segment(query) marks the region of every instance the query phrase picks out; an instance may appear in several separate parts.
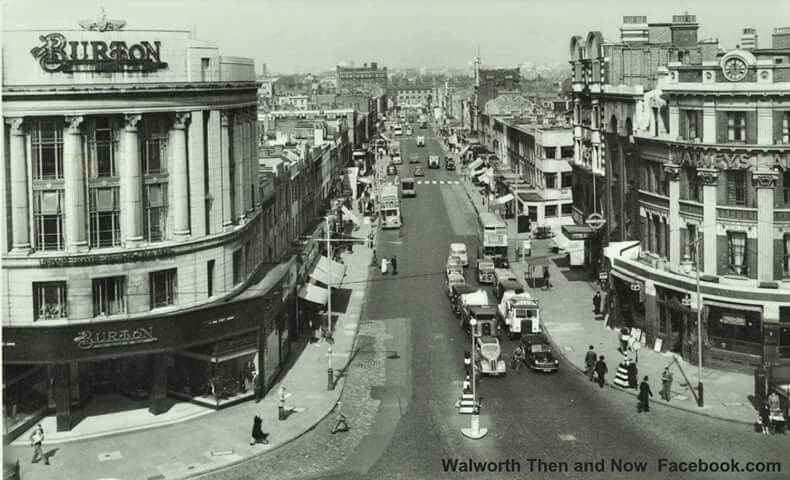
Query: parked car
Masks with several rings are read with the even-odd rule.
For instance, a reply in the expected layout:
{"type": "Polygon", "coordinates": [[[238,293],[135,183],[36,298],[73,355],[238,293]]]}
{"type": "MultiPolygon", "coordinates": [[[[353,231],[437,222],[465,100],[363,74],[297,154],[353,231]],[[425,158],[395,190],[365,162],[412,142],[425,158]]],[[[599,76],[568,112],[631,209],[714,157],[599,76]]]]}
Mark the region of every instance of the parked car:
{"type": "Polygon", "coordinates": [[[422,167],[416,167],[414,171],[414,176],[417,177],[423,177],[424,175],[424,171],[422,167]]]}
{"type": "Polygon", "coordinates": [[[540,225],[536,227],[534,238],[537,239],[545,239],[554,237],[554,233],[552,231],[550,226],[544,225],[540,225]]]}
{"type": "Polygon", "coordinates": [[[397,165],[403,164],[402,159],[399,153],[396,153],[392,155],[392,161],[391,159],[392,164],[397,165]]]}
{"type": "Polygon", "coordinates": [[[449,252],[449,256],[456,256],[460,258],[462,263],[464,267],[468,267],[469,263],[466,245],[460,242],[455,242],[450,244],[449,252]]]}
{"type": "Polygon", "coordinates": [[[398,175],[398,169],[396,165],[392,164],[391,164],[387,166],[387,170],[386,171],[387,175],[398,175]]]}
{"type": "Polygon", "coordinates": [[[553,356],[551,346],[546,342],[529,344],[526,350],[526,354],[525,361],[527,366],[534,371],[542,371],[552,373],[558,371],[559,365],[559,361],[553,356]]]}
{"type": "Polygon", "coordinates": [[[455,164],[455,160],[449,157],[445,157],[445,169],[448,170],[455,170],[456,168],[455,164]]]}
{"type": "Polygon", "coordinates": [[[409,163],[413,164],[415,163],[419,163],[419,154],[417,153],[411,153],[409,156],[409,163]]]}

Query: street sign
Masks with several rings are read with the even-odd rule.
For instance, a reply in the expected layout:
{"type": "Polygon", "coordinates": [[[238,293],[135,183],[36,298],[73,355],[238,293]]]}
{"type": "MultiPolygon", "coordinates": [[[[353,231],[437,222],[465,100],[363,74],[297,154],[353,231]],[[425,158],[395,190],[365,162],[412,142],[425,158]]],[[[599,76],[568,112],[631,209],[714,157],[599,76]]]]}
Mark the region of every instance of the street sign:
{"type": "Polygon", "coordinates": [[[607,280],[608,278],[608,271],[603,271],[599,272],[599,280],[607,280]]]}
{"type": "Polygon", "coordinates": [[[597,213],[592,213],[586,218],[585,222],[587,226],[596,231],[603,227],[606,221],[601,214],[597,213]]]}
{"type": "Polygon", "coordinates": [[[633,283],[630,287],[631,291],[638,292],[641,290],[641,284],[637,283],[633,283]]]}

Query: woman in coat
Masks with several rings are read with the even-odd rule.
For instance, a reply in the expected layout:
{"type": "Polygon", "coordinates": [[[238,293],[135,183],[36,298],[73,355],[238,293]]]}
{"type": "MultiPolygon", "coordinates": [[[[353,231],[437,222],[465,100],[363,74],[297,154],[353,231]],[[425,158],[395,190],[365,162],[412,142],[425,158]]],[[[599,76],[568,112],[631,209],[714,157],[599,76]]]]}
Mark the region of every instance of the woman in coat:
{"type": "Polygon", "coordinates": [[[652,392],[649,385],[647,376],[645,376],[642,382],[639,387],[637,411],[640,413],[644,411],[645,412],[649,412],[649,398],[653,396],[652,392]]]}
{"type": "Polygon", "coordinates": [[[252,440],[251,445],[258,444],[269,444],[266,438],[267,436],[262,430],[262,420],[257,414],[254,418],[252,432],[252,440]]]}

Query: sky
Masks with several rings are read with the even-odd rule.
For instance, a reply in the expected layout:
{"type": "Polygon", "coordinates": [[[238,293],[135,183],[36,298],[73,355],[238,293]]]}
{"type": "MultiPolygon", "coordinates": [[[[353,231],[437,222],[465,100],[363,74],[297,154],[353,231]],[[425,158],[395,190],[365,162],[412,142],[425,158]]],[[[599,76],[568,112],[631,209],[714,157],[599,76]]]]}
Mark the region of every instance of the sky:
{"type": "Polygon", "coordinates": [[[216,43],[222,55],[254,58],[258,69],[265,62],[270,72],[317,72],[333,69],[336,63],[354,61],[357,65],[372,61],[391,67],[464,67],[470,64],[479,47],[484,64],[491,66],[517,66],[526,62],[537,64],[563,64],[569,60],[568,48],[571,36],[598,30],[609,40],[619,40],[619,28],[623,15],[646,15],[649,22],[670,22],[673,14],[694,13],[700,25],[699,38],[719,38],[724,49],[735,48],[743,27],[757,28],[762,47],[769,46],[774,27],[790,26],[790,0],[124,0],[67,0],[59,3],[49,0],[3,0],[2,25],[4,29],[36,28],[57,29],[77,27],[77,20],[96,18],[103,6],[108,17],[126,20],[128,28],[139,29],[158,28],[195,30],[198,39],[216,43]]]}

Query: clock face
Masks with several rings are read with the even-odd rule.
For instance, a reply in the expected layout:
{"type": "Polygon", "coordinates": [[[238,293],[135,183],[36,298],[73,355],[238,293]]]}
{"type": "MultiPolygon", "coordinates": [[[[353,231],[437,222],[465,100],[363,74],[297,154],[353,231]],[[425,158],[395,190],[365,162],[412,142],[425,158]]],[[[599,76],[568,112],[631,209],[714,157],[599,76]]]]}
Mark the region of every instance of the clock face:
{"type": "Polygon", "coordinates": [[[745,63],[742,59],[735,57],[729,59],[724,63],[723,67],[723,71],[724,75],[728,80],[733,81],[739,81],[743,79],[746,75],[747,71],[747,67],[745,63]]]}

